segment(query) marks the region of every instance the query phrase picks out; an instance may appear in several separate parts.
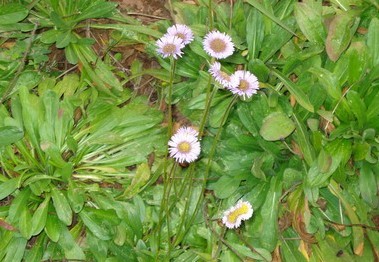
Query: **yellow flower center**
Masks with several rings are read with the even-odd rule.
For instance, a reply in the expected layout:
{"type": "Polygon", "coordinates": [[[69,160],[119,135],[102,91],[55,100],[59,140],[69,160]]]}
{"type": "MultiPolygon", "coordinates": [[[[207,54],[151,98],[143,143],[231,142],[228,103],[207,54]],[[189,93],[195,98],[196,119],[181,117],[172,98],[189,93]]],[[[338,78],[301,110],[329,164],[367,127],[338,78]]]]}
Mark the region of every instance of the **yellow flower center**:
{"type": "Polygon", "coordinates": [[[178,150],[182,153],[187,153],[191,150],[191,146],[190,143],[189,143],[185,141],[178,144],[178,150]]]}
{"type": "Polygon", "coordinates": [[[214,52],[219,53],[224,52],[226,48],[226,45],[224,41],[220,39],[217,38],[213,40],[210,43],[210,47],[214,52]]]}
{"type": "Polygon", "coordinates": [[[249,83],[245,80],[242,79],[241,81],[240,79],[240,83],[238,88],[242,91],[246,91],[249,87],[249,83]]]}
{"type": "Polygon", "coordinates": [[[185,36],[183,33],[177,33],[174,35],[183,40],[185,40],[186,37],[185,36]]]}
{"type": "Polygon", "coordinates": [[[234,224],[240,216],[248,213],[249,209],[249,207],[245,204],[242,205],[242,206],[230,213],[227,217],[228,222],[234,224]]]}
{"type": "Polygon", "coordinates": [[[163,49],[163,53],[167,54],[171,54],[175,53],[176,49],[176,46],[173,44],[166,44],[165,46],[164,44],[162,51],[163,49]]]}

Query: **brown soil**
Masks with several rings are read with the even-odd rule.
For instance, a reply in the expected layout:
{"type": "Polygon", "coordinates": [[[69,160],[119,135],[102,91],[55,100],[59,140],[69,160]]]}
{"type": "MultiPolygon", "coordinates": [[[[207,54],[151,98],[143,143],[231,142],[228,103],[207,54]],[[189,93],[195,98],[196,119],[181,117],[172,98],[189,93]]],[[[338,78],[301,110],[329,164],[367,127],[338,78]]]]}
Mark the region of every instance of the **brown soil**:
{"type": "Polygon", "coordinates": [[[130,15],[136,16],[144,22],[149,22],[150,19],[163,18],[170,19],[170,15],[169,11],[165,8],[166,2],[165,0],[113,0],[118,3],[120,9],[123,13],[127,13],[130,15]]]}

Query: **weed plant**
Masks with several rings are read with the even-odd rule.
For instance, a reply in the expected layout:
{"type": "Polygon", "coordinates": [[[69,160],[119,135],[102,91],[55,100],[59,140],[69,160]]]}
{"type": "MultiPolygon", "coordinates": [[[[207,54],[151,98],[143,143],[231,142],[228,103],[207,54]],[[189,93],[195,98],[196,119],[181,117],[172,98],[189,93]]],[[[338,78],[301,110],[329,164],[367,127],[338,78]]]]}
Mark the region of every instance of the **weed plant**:
{"type": "Polygon", "coordinates": [[[280,1],[257,0],[216,1],[167,1],[173,21],[161,20],[143,26],[140,21],[120,13],[113,2],[102,0],[28,1],[0,1],[0,220],[0,260],[5,261],[251,261],[375,261],[379,259],[378,208],[379,166],[379,5],[375,0],[303,1],[286,0],[280,1]],[[122,68],[118,50],[135,45],[150,59],[158,61],[160,68],[144,68],[142,61],[135,59],[128,69],[122,68]],[[97,29],[108,30],[110,38],[104,45],[105,55],[96,52],[94,33],[97,29]],[[150,75],[153,98],[142,95],[139,89],[143,75],[150,75]],[[50,59],[56,50],[62,50],[70,67],[63,69],[50,59]]]}

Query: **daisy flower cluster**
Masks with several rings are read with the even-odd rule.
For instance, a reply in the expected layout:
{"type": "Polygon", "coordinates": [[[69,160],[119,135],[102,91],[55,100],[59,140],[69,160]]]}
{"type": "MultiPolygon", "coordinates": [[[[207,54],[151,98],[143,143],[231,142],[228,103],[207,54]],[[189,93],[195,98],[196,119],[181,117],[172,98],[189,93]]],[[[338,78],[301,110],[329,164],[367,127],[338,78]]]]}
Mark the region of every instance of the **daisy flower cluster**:
{"type": "MultiPolygon", "coordinates": [[[[244,98],[250,98],[254,94],[256,94],[259,87],[259,83],[257,77],[251,73],[243,70],[239,70],[230,75],[227,73],[221,70],[221,64],[217,61],[210,65],[209,73],[214,77],[215,81],[233,93],[244,98]]],[[[233,54],[234,50],[234,45],[232,41],[231,37],[223,33],[216,31],[212,31],[206,35],[203,42],[203,46],[206,53],[213,57],[217,59],[221,59],[226,58],[233,54]]]]}
{"type": "Polygon", "coordinates": [[[157,40],[156,44],[157,48],[157,51],[163,58],[172,57],[175,59],[182,56],[183,53],[182,50],[185,46],[193,41],[194,37],[192,30],[188,26],[180,24],[176,24],[168,28],[167,32],[164,36],[157,40]]]}
{"type": "Polygon", "coordinates": [[[237,228],[240,226],[242,221],[247,220],[252,217],[253,213],[253,209],[251,205],[248,201],[245,201],[239,200],[237,204],[229,209],[225,211],[222,220],[223,224],[230,229],[237,228]]]}

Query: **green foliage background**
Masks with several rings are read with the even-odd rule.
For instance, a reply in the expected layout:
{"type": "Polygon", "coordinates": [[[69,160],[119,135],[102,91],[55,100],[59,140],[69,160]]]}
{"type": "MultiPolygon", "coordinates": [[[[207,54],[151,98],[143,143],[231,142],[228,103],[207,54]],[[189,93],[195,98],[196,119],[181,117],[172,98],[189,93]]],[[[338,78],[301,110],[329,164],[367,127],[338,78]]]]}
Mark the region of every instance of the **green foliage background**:
{"type": "Polygon", "coordinates": [[[0,171],[0,261],[76,260],[97,261],[246,261],[252,260],[315,261],[374,261],[379,259],[378,209],[379,135],[379,5],[375,0],[303,1],[252,0],[217,3],[212,1],[200,0],[195,4],[169,0],[173,21],[163,20],[146,25],[135,19],[118,12],[115,3],[103,0],[41,1],[2,1],[0,8],[0,171]],[[201,39],[212,28],[231,34],[237,52],[221,62],[229,72],[241,67],[254,73],[260,81],[261,90],[249,100],[238,99],[213,81],[207,70],[210,60],[202,48],[201,39]],[[188,166],[179,166],[166,156],[168,137],[167,112],[159,109],[171,102],[177,113],[175,120],[204,128],[200,160],[188,166]],[[156,55],[155,42],[173,22],[189,25],[195,34],[195,41],[185,48],[183,57],[176,62],[175,76],[170,79],[171,63],[156,55]],[[227,230],[220,221],[224,211],[241,199],[250,201],[254,209],[253,217],[236,230],[227,230]],[[120,70],[118,48],[143,43],[146,56],[158,61],[162,68],[145,70],[141,61],[135,59],[129,70],[120,70]],[[94,39],[85,37],[85,30],[109,30],[110,38],[105,56],[99,56],[94,48],[94,39]],[[76,65],[77,73],[61,72],[48,57],[53,47],[63,50],[68,63],[76,65]],[[152,100],[137,91],[143,75],[152,75],[156,100],[152,100]],[[167,93],[171,82],[173,86],[172,101],[167,93]],[[107,22],[95,23],[97,18],[108,18],[107,22]]]}

